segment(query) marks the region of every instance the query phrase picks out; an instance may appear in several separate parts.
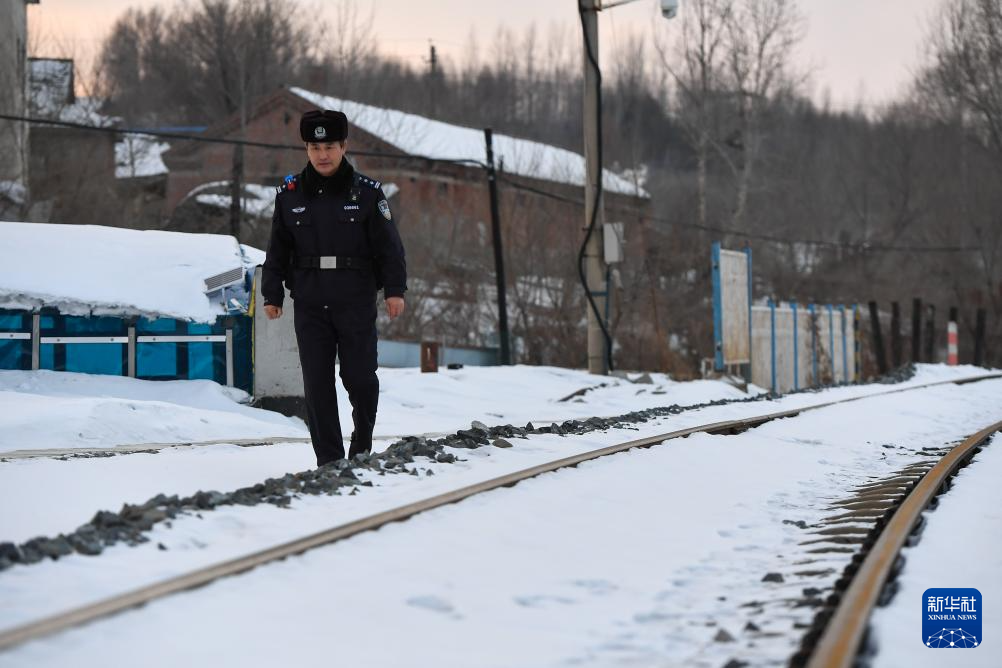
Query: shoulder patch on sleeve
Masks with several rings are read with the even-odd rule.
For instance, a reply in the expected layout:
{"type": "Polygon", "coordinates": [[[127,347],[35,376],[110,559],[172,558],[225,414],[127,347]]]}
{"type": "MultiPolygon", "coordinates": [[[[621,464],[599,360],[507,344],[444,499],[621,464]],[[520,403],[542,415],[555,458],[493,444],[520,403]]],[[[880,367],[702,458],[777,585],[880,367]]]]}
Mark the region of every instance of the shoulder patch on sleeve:
{"type": "Polygon", "coordinates": [[[277,191],[280,192],[287,190],[292,191],[296,190],[298,185],[298,175],[290,174],[284,177],[283,184],[277,188],[277,191]]]}

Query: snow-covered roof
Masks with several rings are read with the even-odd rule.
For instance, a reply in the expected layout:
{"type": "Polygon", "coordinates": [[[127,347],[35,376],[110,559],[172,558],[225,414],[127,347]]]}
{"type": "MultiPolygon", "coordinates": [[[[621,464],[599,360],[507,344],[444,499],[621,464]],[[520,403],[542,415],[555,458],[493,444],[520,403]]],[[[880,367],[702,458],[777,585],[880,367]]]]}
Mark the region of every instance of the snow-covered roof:
{"type": "Polygon", "coordinates": [[[168,169],[162,159],[162,154],[171,147],[166,142],[158,142],[155,138],[141,135],[127,135],[124,139],[115,144],[116,168],[116,178],[130,178],[154,176],[167,173],[168,169]]]}
{"type": "Polygon", "coordinates": [[[209,323],[225,312],[219,304],[211,303],[204,292],[204,279],[241,266],[249,268],[258,263],[262,252],[244,253],[234,237],[223,235],[134,230],[101,226],[0,222],[0,247],[5,252],[0,267],[0,308],[27,309],[52,306],[69,315],[133,315],[153,317],[164,316],[209,323]]]}
{"type": "MultiPolygon", "coordinates": [[[[409,154],[446,159],[487,161],[483,130],[454,125],[412,114],[322,95],[293,86],[290,92],[321,108],[342,110],[347,116],[351,124],[409,154]]],[[[496,133],[493,138],[495,161],[502,161],[505,172],[527,177],[581,186],[585,183],[585,158],[578,153],[538,142],[496,133]]],[[[648,198],[648,193],[636,184],[609,171],[603,170],[603,185],[606,191],[648,198]]]]}

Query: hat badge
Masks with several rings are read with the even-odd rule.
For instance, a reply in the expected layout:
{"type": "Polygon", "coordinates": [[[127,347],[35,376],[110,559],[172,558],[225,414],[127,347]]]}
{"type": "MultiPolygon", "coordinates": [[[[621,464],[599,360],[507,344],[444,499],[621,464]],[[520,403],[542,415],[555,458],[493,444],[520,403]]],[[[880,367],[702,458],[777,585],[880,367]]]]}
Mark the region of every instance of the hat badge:
{"type": "Polygon", "coordinates": [[[321,139],[325,138],[327,134],[325,128],[321,126],[317,126],[314,131],[314,135],[316,139],[321,139]]]}

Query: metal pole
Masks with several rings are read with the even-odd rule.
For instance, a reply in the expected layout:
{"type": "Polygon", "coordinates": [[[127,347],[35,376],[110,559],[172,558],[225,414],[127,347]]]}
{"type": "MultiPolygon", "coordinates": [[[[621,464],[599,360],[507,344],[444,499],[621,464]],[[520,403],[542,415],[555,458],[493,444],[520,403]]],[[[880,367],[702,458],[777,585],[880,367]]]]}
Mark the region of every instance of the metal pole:
{"type": "Polygon", "coordinates": [[[585,266],[584,270],[587,289],[593,294],[594,309],[590,304],[586,305],[587,316],[588,368],[590,373],[606,375],[608,371],[605,336],[596,312],[604,313],[607,296],[593,293],[601,292],[603,275],[602,246],[600,236],[604,221],[602,195],[600,188],[601,168],[599,157],[600,147],[598,102],[599,98],[600,74],[597,70],[598,48],[597,0],[579,0],[585,37],[583,58],[584,72],[583,116],[584,122],[584,142],[586,166],[585,191],[585,228],[591,226],[594,217],[595,225],[586,245],[584,255],[585,266]]]}
{"type": "Polygon", "coordinates": [[[502,239],[501,235],[496,172],[494,158],[492,129],[488,128],[484,130],[487,156],[487,175],[489,188],[491,217],[492,221],[492,241],[495,267],[500,347],[500,365],[511,365],[509,334],[506,306],[506,284],[504,268],[502,239]]]}

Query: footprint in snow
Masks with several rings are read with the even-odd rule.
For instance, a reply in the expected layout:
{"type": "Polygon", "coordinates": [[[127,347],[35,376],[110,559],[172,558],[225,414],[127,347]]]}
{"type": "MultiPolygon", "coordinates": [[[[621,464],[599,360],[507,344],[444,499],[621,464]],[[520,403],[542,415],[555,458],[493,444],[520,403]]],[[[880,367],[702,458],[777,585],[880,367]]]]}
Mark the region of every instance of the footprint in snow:
{"type": "Polygon", "coordinates": [[[619,589],[616,585],[606,580],[598,579],[592,580],[577,580],[571,583],[584,589],[589,593],[595,595],[607,595],[619,589]]]}
{"type": "Polygon", "coordinates": [[[570,605],[577,602],[573,599],[559,596],[539,595],[533,595],[529,596],[517,596],[513,599],[519,606],[534,608],[543,607],[549,604],[554,603],[565,605],[570,605]]]}
{"type": "Polygon", "coordinates": [[[406,604],[410,606],[449,615],[455,618],[461,617],[455,613],[455,608],[447,601],[441,598],[431,595],[418,596],[407,599],[406,604]]]}

